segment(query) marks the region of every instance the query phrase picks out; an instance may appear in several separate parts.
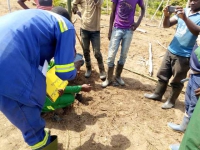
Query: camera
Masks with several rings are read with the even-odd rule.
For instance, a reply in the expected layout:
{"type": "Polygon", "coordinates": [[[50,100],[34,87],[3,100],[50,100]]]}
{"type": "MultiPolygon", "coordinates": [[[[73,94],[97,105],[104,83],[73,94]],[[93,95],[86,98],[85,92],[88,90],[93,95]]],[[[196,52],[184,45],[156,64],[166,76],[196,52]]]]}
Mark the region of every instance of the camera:
{"type": "Polygon", "coordinates": [[[176,6],[168,6],[168,12],[170,13],[174,13],[176,9],[176,6]]]}

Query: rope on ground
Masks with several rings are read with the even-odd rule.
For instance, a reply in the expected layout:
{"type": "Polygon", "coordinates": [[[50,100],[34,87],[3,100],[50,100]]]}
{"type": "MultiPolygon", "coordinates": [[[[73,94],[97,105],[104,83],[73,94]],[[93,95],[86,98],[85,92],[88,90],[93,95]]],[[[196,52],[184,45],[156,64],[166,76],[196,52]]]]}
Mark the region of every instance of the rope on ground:
{"type": "MultiPolygon", "coordinates": [[[[123,69],[135,74],[139,75],[143,77],[151,80],[155,82],[158,82],[157,79],[154,78],[140,73],[126,68],[124,67],[123,69]]],[[[183,90],[182,89],[181,93],[185,94],[185,91],[183,90]]],[[[172,85],[168,84],[169,87],[172,87],[170,86],[172,85]]]]}

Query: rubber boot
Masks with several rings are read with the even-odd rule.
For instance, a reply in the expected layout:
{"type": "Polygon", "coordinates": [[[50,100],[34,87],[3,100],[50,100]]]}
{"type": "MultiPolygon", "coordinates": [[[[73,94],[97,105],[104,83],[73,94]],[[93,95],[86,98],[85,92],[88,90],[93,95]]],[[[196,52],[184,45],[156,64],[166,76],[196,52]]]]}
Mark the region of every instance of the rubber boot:
{"type": "Polygon", "coordinates": [[[91,62],[86,62],[86,67],[85,78],[89,78],[91,75],[92,70],[91,69],[91,62]]]}
{"type": "Polygon", "coordinates": [[[106,75],[105,70],[103,62],[102,64],[98,64],[100,74],[100,78],[101,80],[105,80],[106,79],[106,75]]]}
{"type": "Polygon", "coordinates": [[[161,108],[164,109],[170,109],[174,107],[175,105],[176,100],[181,92],[182,91],[182,87],[175,87],[177,88],[173,87],[172,86],[172,91],[169,98],[168,99],[162,106],[161,108]]]}
{"type": "Polygon", "coordinates": [[[154,93],[149,94],[145,93],[144,96],[146,98],[155,100],[160,101],[162,100],[162,96],[163,96],[166,90],[168,82],[167,84],[167,82],[159,81],[158,82],[156,88],[154,92],[154,93]]]}
{"type": "Polygon", "coordinates": [[[181,124],[179,125],[172,123],[168,123],[168,127],[169,127],[175,131],[182,132],[184,133],[186,129],[189,122],[189,118],[186,116],[184,116],[181,124]]]}
{"type": "Polygon", "coordinates": [[[112,83],[112,79],[113,75],[114,67],[108,67],[107,78],[102,84],[101,86],[104,88],[111,84],[112,83]]]}
{"type": "Polygon", "coordinates": [[[173,144],[169,146],[169,149],[172,150],[179,150],[180,146],[180,144],[173,144]]]}
{"type": "Polygon", "coordinates": [[[51,143],[49,144],[45,147],[40,150],[58,150],[58,141],[57,136],[53,135],[52,137],[51,135],[51,143]]]}
{"type": "Polygon", "coordinates": [[[118,63],[116,70],[115,76],[116,74],[115,79],[120,85],[124,86],[125,84],[126,83],[122,80],[121,75],[124,65],[122,65],[118,63]]]}

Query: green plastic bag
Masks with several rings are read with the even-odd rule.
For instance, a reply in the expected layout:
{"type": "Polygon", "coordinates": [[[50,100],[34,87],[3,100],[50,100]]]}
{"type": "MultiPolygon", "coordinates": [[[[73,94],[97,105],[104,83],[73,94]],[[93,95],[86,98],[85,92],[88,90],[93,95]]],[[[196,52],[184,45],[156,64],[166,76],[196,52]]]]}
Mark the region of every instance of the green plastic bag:
{"type": "Polygon", "coordinates": [[[198,100],[197,104],[191,118],[185,133],[179,149],[180,150],[200,150],[200,100],[198,100]]]}

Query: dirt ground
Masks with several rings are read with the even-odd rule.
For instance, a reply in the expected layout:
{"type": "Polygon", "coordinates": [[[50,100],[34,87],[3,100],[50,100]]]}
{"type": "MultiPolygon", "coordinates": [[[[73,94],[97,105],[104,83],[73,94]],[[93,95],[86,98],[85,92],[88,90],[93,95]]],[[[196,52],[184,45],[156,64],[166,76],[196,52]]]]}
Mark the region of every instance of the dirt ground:
{"type": "MultiPolygon", "coordinates": [[[[52,119],[53,113],[50,113],[44,116],[46,123],[46,127],[50,128],[53,135],[58,135],[59,145],[59,150],[164,150],[168,149],[169,144],[180,142],[184,134],[174,132],[167,127],[167,122],[171,122],[180,123],[184,112],[184,94],[182,93],[179,97],[175,108],[168,110],[162,110],[161,106],[169,95],[170,91],[170,86],[168,89],[161,102],[153,101],[144,98],[144,93],[149,92],[153,92],[155,88],[156,82],[144,76],[149,76],[148,69],[148,65],[145,64],[149,57],[149,43],[152,43],[153,63],[153,78],[156,79],[156,75],[166,50],[156,42],[159,42],[166,47],[170,42],[173,36],[175,29],[173,28],[168,29],[158,28],[160,19],[152,21],[148,18],[144,18],[139,28],[148,32],[144,33],[137,31],[134,32],[133,39],[129,51],[128,56],[122,76],[127,86],[110,86],[106,88],[101,88],[102,81],[99,78],[97,63],[91,49],[92,63],[92,76],[88,79],[84,78],[85,66],[81,68],[81,75],[75,80],[73,84],[80,84],[87,83],[91,84],[93,88],[90,93],[82,93],[84,99],[82,103],[81,103],[76,100],[72,107],[69,107],[66,112],[59,110],[57,112],[59,116],[62,120],[57,122],[52,119]],[[140,73],[141,75],[135,74],[140,73]]],[[[25,150],[29,149],[28,145],[25,143],[19,130],[8,121],[2,113],[0,113],[0,146],[1,150],[25,150]]],[[[109,15],[102,15],[101,24],[101,49],[103,56],[106,69],[107,67],[106,63],[109,41],[107,38],[109,18],[109,15]]],[[[6,1],[1,0],[0,3],[1,8],[0,12],[0,16],[8,13],[6,1]]],[[[12,0],[11,1],[12,12],[20,9],[16,1],[12,0]]],[[[76,20],[75,26],[79,36],[80,20],[76,20]]],[[[78,52],[83,53],[79,42],[77,38],[77,43],[76,47],[78,52]]],[[[28,5],[34,8],[29,1],[28,5]]],[[[119,54],[115,61],[118,62],[119,54]]]]}

